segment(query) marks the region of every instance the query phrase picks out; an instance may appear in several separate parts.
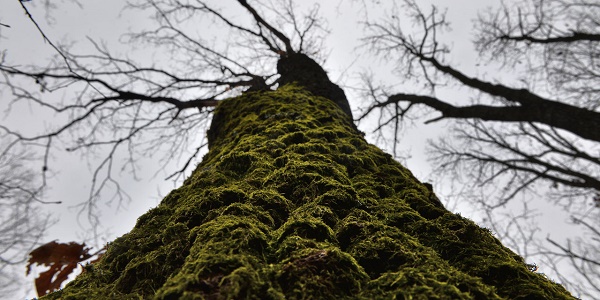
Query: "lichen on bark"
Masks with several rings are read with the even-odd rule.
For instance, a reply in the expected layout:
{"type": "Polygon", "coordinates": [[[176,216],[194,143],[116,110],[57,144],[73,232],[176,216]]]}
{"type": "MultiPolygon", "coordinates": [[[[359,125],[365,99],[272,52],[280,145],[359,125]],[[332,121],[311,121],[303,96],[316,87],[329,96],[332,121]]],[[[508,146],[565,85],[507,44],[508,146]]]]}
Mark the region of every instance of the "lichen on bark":
{"type": "Polygon", "coordinates": [[[571,295],[561,286],[536,273],[529,271],[522,258],[503,246],[489,231],[458,215],[451,213],[432,200],[432,192],[389,155],[365,141],[344,112],[332,102],[289,84],[275,91],[254,92],[220,102],[216,111],[215,122],[209,133],[210,150],[183,186],[171,192],[158,206],[140,217],[134,229],[111,243],[102,259],[62,290],[49,295],[43,299],[501,299],[572,299],[571,295]]]}

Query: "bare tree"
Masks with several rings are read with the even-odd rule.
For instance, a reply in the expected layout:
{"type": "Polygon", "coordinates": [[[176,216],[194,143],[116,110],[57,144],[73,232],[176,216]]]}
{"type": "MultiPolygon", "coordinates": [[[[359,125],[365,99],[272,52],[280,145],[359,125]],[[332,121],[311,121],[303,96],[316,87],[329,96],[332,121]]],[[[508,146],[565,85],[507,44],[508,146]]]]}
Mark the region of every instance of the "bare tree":
{"type": "MultiPolygon", "coordinates": [[[[87,213],[94,228],[99,221],[95,208],[106,188],[112,185],[116,192],[114,196],[119,199],[128,198],[112,175],[119,167],[135,173],[137,159],[156,153],[166,153],[161,162],[163,167],[168,163],[183,157],[180,167],[168,177],[180,178],[193,167],[201,148],[209,141],[201,140],[215,105],[222,99],[248,91],[269,89],[300,79],[313,94],[325,96],[337,102],[347,115],[352,115],[342,90],[329,82],[324,71],[309,56],[318,59],[321,38],[325,31],[317,15],[316,7],[300,18],[291,0],[267,4],[257,1],[251,5],[245,0],[236,1],[247,18],[232,18],[233,13],[207,1],[148,0],[132,3],[131,8],[152,11],[158,24],[156,28],[128,35],[129,41],[168,49],[172,56],[158,59],[149,65],[132,58],[118,56],[98,41],[90,41],[98,51],[91,54],[82,54],[57,44],[58,58],[49,67],[29,66],[25,67],[2,60],[0,68],[2,88],[12,95],[12,105],[26,104],[55,114],[60,122],[42,134],[33,135],[22,132],[20,128],[0,125],[0,130],[17,141],[12,147],[27,145],[39,149],[41,156],[39,163],[42,170],[56,170],[49,158],[60,148],[82,153],[100,153],[104,156],[96,167],[88,201],[82,204],[82,211],[87,213]],[[212,39],[200,35],[194,30],[207,16],[214,26],[224,28],[226,36],[233,36],[224,44],[214,43],[212,39]],[[313,79],[294,72],[296,65],[304,69],[315,66],[307,75],[319,75],[313,79]],[[119,152],[128,155],[125,163],[120,165],[117,157],[119,152]],[[69,95],[66,100],[51,96],[61,93],[69,95]],[[264,15],[270,15],[275,22],[266,22],[264,15]],[[39,91],[31,90],[31,83],[38,85],[39,91]],[[318,83],[328,83],[325,87],[318,83]]],[[[434,88],[435,80],[425,68],[427,64],[438,62],[435,57],[446,51],[425,39],[421,48],[414,48],[423,56],[408,60],[410,64],[422,67],[426,79],[434,88]]],[[[434,14],[424,20],[425,32],[435,32],[444,22],[438,23],[434,14]]],[[[408,109],[400,107],[398,98],[390,97],[395,113],[389,120],[396,122],[408,109]]],[[[570,121],[563,121],[556,125],[571,128],[570,121]]],[[[580,130],[579,134],[594,136],[594,132],[580,130]]],[[[552,112],[559,109],[552,102],[548,110],[552,112]]],[[[549,119],[543,114],[530,121],[549,119]]],[[[500,89],[498,97],[513,90],[500,89]]],[[[385,102],[380,102],[373,109],[384,107],[385,102]]],[[[452,75],[454,70],[441,68],[452,75]]],[[[383,126],[389,121],[381,119],[383,126]]],[[[452,116],[457,118],[462,112],[452,116]]]]}
{"type": "Polygon", "coordinates": [[[468,178],[469,189],[483,189],[485,196],[477,201],[489,212],[523,193],[543,191],[550,203],[558,203],[578,216],[573,219],[591,234],[592,238],[577,241],[578,252],[571,245],[560,245],[552,240],[555,249],[543,253],[570,258],[587,282],[579,291],[599,288],[598,269],[599,257],[588,249],[597,249],[598,203],[600,196],[600,117],[597,87],[600,83],[598,59],[600,52],[600,6],[595,1],[577,0],[537,0],[515,3],[504,3],[501,9],[482,14],[476,22],[475,46],[485,64],[497,64],[508,76],[497,75],[490,79],[472,76],[447,62],[451,50],[440,38],[449,27],[444,15],[435,7],[428,13],[411,0],[405,0],[404,9],[417,28],[409,32],[400,22],[405,17],[396,11],[380,22],[366,21],[368,34],[364,41],[375,52],[387,58],[396,60],[406,79],[424,79],[426,92],[422,94],[400,93],[368,83],[368,94],[374,101],[360,118],[378,111],[382,117],[379,128],[391,125],[396,137],[403,119],[413,117],[423,112],[414,110],[422,105],[440,114],[426,123],[455,118],[453,129],[454,136],[432,143],[432,158],[437,167],[450,178],[468,178]],[[446,99],[442,93],[449,86],[466,88],[473,93],[463,99],[446,99]]]}
{"type": "MultiPolygon", "coordinates": [[[[39,204],[43,203],[41,199],[42,185],[36,184],[35,173],[27,168],[28,161],[32,159],[32,155],[21,148],[19,152],[7,151],[7,142],[3,139],[0,158],[0,291],[3,295],[14,293],[22,287],[24,278],[22,266],[27,259],[29,252],[39,244],[51,222],[48,215],[39,204]]],[[[6,135],[0,138],[6,139],[6,135]]]]}
{"type": "MultiPolygon", "coordinates": [[[[13,65],[0,66],[6,89],[12,92],[14,103],[24,102],[71,115],[57,128],[32,136],[4,125],[3,130],[20,144],[42,142],[43,169],[50,169],[49,153],[66,137],[71,152],[109,146],[106,167],[112,169],[118,148],[127,144],[132,166],[137,149],[145,149],[138,136],[156,131],[159,138],[140,139],[172,144],[182,133],[169,134],[168,125],[184,131],[197,112],[206,113],[224,97],[249,90],[257,91],[223,100],[215,110],[207,136],[209,151],[182,187],[172,192],[155,208],[140,217],[133,230],[108,245],[105,255],[68,286],[47,296],[47,299],[82,298],[300,298],[355,298],[374,299],[404,297],[497,299],[501,298],[572,299],[568,290],[531,270],[518,255],[501,245],[489,231],[444,208],[431,191],[389,155],[369,144],[356,128],[343,90],[331,82],[322,67],[305,52],[305,35],[316,22],[309,16],[302,27],[291,14],[286,25],[265,20],[269,7],[237,0],[248,19],[233,16],[201,1],[148,1],[134,7],[156,11],[159,28],[130,36],[135,40],[148,41],[189,52],[180,68],[176,55],[168,60],[172,68],[163,68],[160,58],[150,67],[117,57],[99,44],[95,55],[75,55],[57,46],[61,59],[49,68],[24,68],[13,65]],[[248,42],[237,45],[242,48],[252,46],[249,61],[215,45],[208,45],[184,30],[190,17],[208,17],[242,35],[248,42]],[[56,103],[44,96],[50,92],[73,91],[77,97],[56,103]],[[41,90],[39,94],[19,85],[19,78],[36,80],[41,90]],[[286,85],[275,91],[261,91],[275,86],[286,85]]],[[[54,252],[51,270],[38,287],[40,295],[57,288],[66,276],[60,263],[69,256],[67,270],[86,257],[84,244],[54,252]],[[60,281],[51,281],[56,273],[60,281]]],[[[63,249],[57,242],[35,249],[30,262],[46,263],[41,254],[49,249],[63,249]]],[[[109,173],[100,183],[111,181],[109,173]]],[[[284,8],[293,4],[285,0],[284,8]]]]}
{"type": "MultiPolygon", "coordinates": [[[[160,168],[164,168],[174,161],[179,167],[167,177],[179,181],[195,166],[200,152],[207,144],[205,132],[211,119],[210,115],[219,100],[245,91],[266,90],[295,80],[297,75],[285,70],[298,61],[298,57],[312,61],[306,54],[319,59],[320,42],[326,31],[318,17],[318,6],[301,15],[293,2],[289,0],[266,4],[260,2],[250,5],[245,1],[237,1],[242,12],[246,12],[250,18],[237,19],[208,1],[148,0],[131,2],[129,8],[152,12],[157,27],[126,35],[125,39],[131,43],[149,45],[156,49],[165,49],[172,55],[148,64],[129,57],[120,57],[112,53],[100,42],[89,39],[97,52],[89,54],[79,54],[67,47],[53,42],[36,23],[45,40],[53,46],[58,54],[49,67],[13,65],[3,57],[0,64],[0,87],[12,95],[11,106],[29,105],[41,113],[53,113],[60,122],[41,134],[24,134],[21,129],[0,124],[0,131],[17,141],[10,146],[27,145],[41,154],[40,169],[58,171],[49,158],[60,149],[80,153],[84,156],[101,155],[102,159],[95,166],[88,200],[81,204],[81,212],[87,215],[93,229],[99,224],[96,206],[107,191],[114,191],[112,198],[121,201],[128,200],[128,196],[115,178],[115,172],[126,170],[135,174],[139,158],[162,153],[160,168]],[[217,34],[226,34],[232,38],[220,43],[213,43],[210,36],[199,35],[194,29],[197,24],[218,27],[217,34]],[[272,24],[263,19],[264,14],[276,21],[272,24]],[[70,95],[66,100],[56,96],[61,94],[70,95]],[[38,85],[38,90],[31,90],[32,84],[38,85]],[[125,155],[124,162],[118,158],[125,155]]],[[[346,100],[343,91],[338,88],[321,92],[346,100]]],[[[26,3],[20,3],[27,14],[35,21],[27,9],[26,3]]]]}
{"type": "Polygon", "coordinates": [[[584,236],[569,239],[564,243],[555,240],[550,237],[546,238],[549,244],[541,245],[539,254],[543,256],[543,260],[547,266],[554,267],[553,272],[557,274],[560,280],[583,297],[592,299],[597,298],[600,293],[600,256],[597,250],[600,244],[600,234],[598,220],[598,214],[592,217],[588,216],[582,216],[575,214],[572,218],[573,223],[579,225],[586,231],[584,236]],[[556,267],[558,263],[563,260],[573,268],[578,276],[575,277],[569,276],[556,267]]]}
{"type": "MultiPolygon", "coordinates": [[[[293,1],[280,1],[268,4],[237,1],[242,12],[251,18],[236,19],[226,14],[231,13],[207,1],[147,1],[131,2],[128,8],[153,13],[157,27],[126,35],[125,39],[134,44],[150,45],[155,49],[167,50],[171,55],[150,64],[114,54],[102,43],[89,39],[96,51],[90,54],[81,54],[52,40],[28,9],[28,3],[20,2],[22,8],[42,37],[58,54],[49,66],[43,67],[9,62],[5,51],[0,58],[0,90],[11,97],[6,108],[9,113],[14,107],[26,106],[41,114],[53,114],[56,121],[50,128],[41,133],[31,134],[19,124],[0,124],[0,133],[12,141],[5,149],[6,154],[25,146],[40,157],[32,162],[35,168],[40,168],[41,173],[27,173],[32,177],[37,177],[45,184],[47,174],[61,171],[51,157],[63,150],[78,153],[85,157],[101,157],[94,167],[91,187],[88,200],[80,204],[80,213],[86,216],[95,235],[101,220],[97,207],[99,203],[116,199],[120,202],[130,198],[115,177],[116,173],[125,170],[136,176],[138,160],[159,153],[163,154],[158,168],[165,169],[172,162],[179,167],[166,178],[182,181],[186,173],[194,168],[201,152],[208,144],[210,137],[205,135],[214,108],[219,100],[250,91],[267,90],[292,82],[303,82],[306,89],[336,101],[351,118],[351,111],[343,91],[329,80],[325,72],[310,56],[320,60],[322,36],[327,32],[318,17],[318,6],[313,6],[302,16],[293,1]],[[198,35],[189,24],[218,27],[217,34],[226,34],[232,39],[221,39],[222,43],[213,43],[210,36],[198,35]],[[295,72],[296,66],[301,66],[307,73],[295,72]],[[273,20],[273,25],[262,18],[266,14],[273,20]],[[113,191],[113,196],[107,199],[106,193],[113,191]]],[[[19,254],[29,253],[29,248],[19,254]]]]}

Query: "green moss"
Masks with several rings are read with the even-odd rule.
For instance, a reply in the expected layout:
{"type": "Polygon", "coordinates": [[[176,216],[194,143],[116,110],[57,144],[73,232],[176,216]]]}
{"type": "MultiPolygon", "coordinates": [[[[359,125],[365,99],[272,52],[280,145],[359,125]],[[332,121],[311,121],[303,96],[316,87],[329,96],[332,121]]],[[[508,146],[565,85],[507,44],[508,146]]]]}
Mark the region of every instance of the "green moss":
{"type": "Polygon", "coordinates": [[[290,255],[290,258],[282,261],[283,265],[278,271],[275,278],[287,297],[291,299],[332,299],[347,298],[358,294],[367,278],[362,270],[355,260],[350,255],[335,248],[324,248],[320,247],[317,249],[305,248],[290,255]]]}
{"type": "Polygon", "coordinates": [[[466,219],[451,213],[434,201],[435,196],[406,169],[376,147],[368,144],[336,105],[291,85],[272,92],[257,92],[220,102],[209,133],[210,150],[184,185],[169,194],[158,207],[141,216],[132,231],[111,243],[106,254],[91,270],[85,272],[63,290],[44,297],[48,299],[447,299],[572,299],[564,288],[529,270],[521,258],[503,246],[489,232],[466,219]]]}

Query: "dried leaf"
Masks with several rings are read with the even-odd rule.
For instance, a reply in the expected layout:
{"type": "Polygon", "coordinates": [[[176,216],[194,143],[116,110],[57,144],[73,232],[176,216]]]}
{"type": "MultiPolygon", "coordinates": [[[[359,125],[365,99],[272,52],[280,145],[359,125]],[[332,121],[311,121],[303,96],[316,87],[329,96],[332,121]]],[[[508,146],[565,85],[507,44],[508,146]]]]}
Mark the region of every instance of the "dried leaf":
{"type": "Polygon", "coordinates": [[[85,243],[81,244],[73,242],[68,243],[59,243],[52,241],[35,249],[30,253],[30,257],[28,261],[26,274],[29,275],[32,264],[48,266],[51,268],[39,274],[39,277],[35,279],[35,283],[38,295],[41,296],[59,289],[61,285],[76,268],[78,263],[93,256],[89,253],[90,248],[85,248],[85,243]]]}

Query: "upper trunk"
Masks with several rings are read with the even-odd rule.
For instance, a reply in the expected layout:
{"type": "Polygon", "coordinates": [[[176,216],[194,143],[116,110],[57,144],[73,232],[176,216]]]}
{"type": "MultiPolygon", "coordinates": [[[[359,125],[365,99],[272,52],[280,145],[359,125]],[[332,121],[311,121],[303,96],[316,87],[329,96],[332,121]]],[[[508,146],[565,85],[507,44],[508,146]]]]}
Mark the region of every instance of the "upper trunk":
{"type": "Polygon", "coordinates": [[[158,206],[140,217],[134,229],[109,245],[105,255],[63,290],[49,295],[49,299],[113,299],[117,298],[196,299],[341,299],[419,298],[424,299],[493,299],[497,298],[558,299],[572,298],[564,288],[529,270],[521,258],[506,248],[485,229],[443,208],[430,191],[389,155],[365,141],[342,110],[330,101],[313,95],[297,87],[289,86],[272,92],[257,92],[226,100],[218,106],[211,132],[211,149],[184,185],[169,194],[158,206]]]}
{"type": "Polygon", "coordinates": [[[324,97],[331,100],[335,103],[352,119],[352,113],[347,99],[343,90],[338,86],[331,82],[327,74],[319,64],[303,53],[287,53],[280,58],[277,64],[277,70],[280,75],[278,82],[282,86],[292,83],[296,83],[308,91],[315,95],[324,97]]]}

